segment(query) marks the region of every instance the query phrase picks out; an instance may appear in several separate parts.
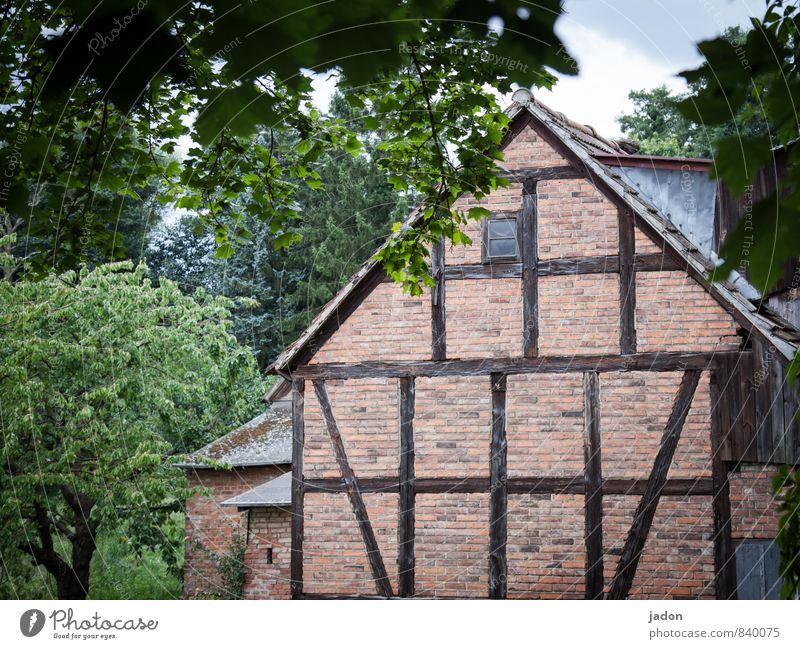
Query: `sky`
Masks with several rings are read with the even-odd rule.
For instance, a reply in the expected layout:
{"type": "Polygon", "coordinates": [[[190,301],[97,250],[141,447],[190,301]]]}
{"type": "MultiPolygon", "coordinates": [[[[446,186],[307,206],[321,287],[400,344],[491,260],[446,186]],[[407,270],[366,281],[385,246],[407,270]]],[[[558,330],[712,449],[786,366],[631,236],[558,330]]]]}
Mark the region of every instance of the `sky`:
{"type": "Polygon", "coordinates": [[[621,135],[614,118],[632,107],[626,96],[630,90],[647,89],[663,84],[676,90],[684,90],[686,85],[676,73],[698,66],[702,60],[696,48],[696,42],[718,36],[726,27],[734,25],[749,26],[749,16],[763,16],[765,4],[763,0],[566,0],[565,9],[566,15],[557,22],[555,30],[579,64],[579,74],[575,77],[561,78],[552,91],[534,91],[534,95],[553,108],[582,123],[590,124],[607,137],[621,135]]]}
{"type": "MultiPolygon", "coordinates": [[[[608,138],[621,135],[614,118],[632,108],[627,96],[630,90],[649,89],[664,84],[678,91],[686,88],[682,79],[676,76],[678,72],[695,67],[702,61],[694,43],[719,35],[726,27],[734,25],[749,26],[749,16],[763,16],[765,0],[565,0],[565,15],[556,23],[556,31],[579,65],[579,74],[574,77],[561,77],[552,91],[534,89],[534,95],[552,108],[582,123],[590,124],[608,138]]],[[[335,83],[334,79],[319,74],[314,81],[314,103],[325,110],[335,83]]],[[[521,5],[530,5],[533,12],[535,3],[520,0],[521,5]]]]}

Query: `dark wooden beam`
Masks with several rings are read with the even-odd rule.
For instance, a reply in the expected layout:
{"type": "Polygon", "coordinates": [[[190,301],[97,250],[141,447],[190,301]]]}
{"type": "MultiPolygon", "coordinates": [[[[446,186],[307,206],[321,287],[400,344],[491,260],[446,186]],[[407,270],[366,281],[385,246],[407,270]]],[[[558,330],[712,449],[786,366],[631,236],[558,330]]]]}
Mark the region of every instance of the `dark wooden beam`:
{"type": "Polygon", "coordinates": [[[522,226],[523,230],[521,258],[522,262],[523,320],[523,356],[527,358],[534,358],[538,356],[538,250],[536,186],[534,182],[531,186],[526,184],[523,194],[522,226]]]}
{"type": "Polygon", "coordinates": [[[445,295],[446,290],[445,257],[444,241],[440,238],[431,248],[431,271],[435,284],[431,291],[431,308],[432,360],[444,360],[446,356],[446,318],[445,295]]]}
{"type": "Polygon", "coordinates": [[[736,570],[732,537],[730,491],[729,487],[728,468],[723,447],[728,428],[722,428],[737,414],[729,412],[730,403],[722,399],[723,384],[731,375],[725,374],[721,376],[718,371],[712,370],[710,380],[710,396],[712,409],[711,424],[711,456],[713,492],[712,505],[714,520],[714,547],[715,589],[717,599],[736,599],[736,570]]]}
{"type": "MultiPolygon", "coordinates": [[[[539,260],[537,266],[537,277],[552,276],[616,273],[620,271],[620,258],[616,255],[573,257],[539,260]]],[[[522,263],[495,263],[452,265],[445,266],[445,275],[448,280],[477,279],[501,279],[522,277],[522,263]]],[[[632,271],[639,272],[680,270],[684,268],[671,257],[658,253],[634,254],[632,271]]]]}
{"type": "Polygon", "coordinates": [[[501,173],[500,175],[513,181],[523,183],[536,183],[541,181],[571,179],[581,178],[586,175],[572,166],[564,165],[560,166],[537,168],[525,167],[509,169],[501,173]]]}
{"type": "MultiPolygon", "coordinates": [[[[540,494],[585,494],[585,475],[566,477],[512,477],[507,479],[507,493],[517,495],[540,494]]],[[[488,493],[492,490],[490,477],[482,478],[415,478],[415,493],[437,494],[446,493],[488,493]]],[[[713,496],[712,478],[699,477],[695,478],[668,479],[662,490],[662,496],[713,496]]],[[[602,484],[603,493],[609,495],[620,495],[641,496],[646,492],[648,483],[647,479],[603,479],[602,484]]],[[[399,493],[399,481],[397,477],[360,478],[359,486],[361,493],[399,493]]],[[[305,487],[306,493],[338,493],[346,491],[345,483],[339,478],[306,479],[305,487]]]]}
{"type": "Polygon", "coordinates": [[[701,373],[699,370],[688,370],[684,374],[655,459],[646,490],[639,503],[618,564],[616,572],[608,593],[608,599],[624,599],[628,596],[638,565],[667,477],[686,417],[689,411],[701,373]]]}
{"type": "Polygon", "coordinates": [[[445,266],[445,275],[447,280],[488,279],[521,278],[522,274],[522,264],[511,262],[491,262],[493,263],[477,264],[451,265],[445,266]]]}
{"type": "Polygon", "coordinates": [[[505,599],[507,595],[507,558],[506,554],[507,536],[507,449],[506,426],[506,376],[502,374],[491,374],[492,419],[490,455],[490,508],[489,531],[489,598],[494,599],[505,599]]]}
{"type": "Polygon", "coordinates": [[[618,256],[595,256],[593,257],[580,257],[539,260],[537,267],[537,273],[538,277],[552,276],[617,273],[619,265],[618,256]]]}
{"type": "Polygon", "coordinates": [[[379,595],[386,596],[392,596],[393,592],[388,576],[361,493],[357,479],[349,463],[338,426],[334,416],[324,381],[318,380],[314,382],[314,387],[332,444],[334,452],[355,517],[359,526],[373,577],[379,595]]]}
{"type": "Polygon", "coordinates": [[[415,553],[414,549],[415,533],[415,455],[413,425],[415,413],[415,382],[413,377],[400,377],[399,382],[400,430],[399,492],[398,553],[398,589],[400,598],[414,596],[415,588],[415,553]]]}
{"type": "Polygon", "coordinates": [[[687,266],[685,262],[679,261],[675,256],[663,253],[636,253],[634,256],[634,268],[635,272],[664,271],[670,271],[685,270],[687,266]]]}
{"type": "Polygon", "coordinates": [[[585,372],[584,377],[584,438],[583,442],[584,454],[585,518],[586,570],[585,593],[586,599],[597,599],[603,596],[604,582],[602,525],[603,509],[603,491],[601,457],[600,414],[600,396],[599,377],[596,372],[585,372]]]}
{"type": "Polygon", "coordinates": [[[293,430],[292,453],[292,482],[291,497],[292,507],[290,577],[291,581],[290,590],[292,598],[301,598],[303,591],[303,551],[304,529],[304,497],[303,464],[304,440],[304,402],[305,380],[297,378],[292,381],[292,418],[293,430]]]}
{"type": "Polygon", "coordinates": [[[545,373],[566,373],[592,371],[602,372],[621,371],[666,371],[708,369],[717,365],[724,359],[749,353],[743,352],[687,353],[683,352],[647,352],[628,355],[596,355],[550,356],[534,358],[492,358],[467,360],[375,362],[317,364],[300,367],[295,370],[295,376],[314,379],[343,379],[414,376],[464,376],[487,375],[493,373],[516,374],[545,373]]]}
{"type": "Polygon", "coordinates": [[[618,210],[619,234],[619,276],[620,318],[620,352],[625,355],[635,353],[636,349],[635,312],[636,306],[635,255],[635,235],[633,213],[629,210],[618,210]]]}

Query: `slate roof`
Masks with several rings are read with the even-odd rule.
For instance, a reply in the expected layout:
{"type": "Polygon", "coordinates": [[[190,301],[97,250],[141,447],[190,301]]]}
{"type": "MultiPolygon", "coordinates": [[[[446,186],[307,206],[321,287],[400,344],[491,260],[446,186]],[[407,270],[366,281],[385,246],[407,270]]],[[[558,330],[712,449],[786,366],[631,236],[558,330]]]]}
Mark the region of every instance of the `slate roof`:
{"type": "Polygon", "coordinates": [[[278,477],[264,483],[229,499],[223,502],[222,506],[233,506],[241,508],[262,507],[285,507],[291,505],[292,472],[287,472],[278,477]]]}
{"type": "Polygon", "coordinates": [[[193,453],[186,462],[176,465],[182,468],[205,468],[202,458],[206,457],[238,467],[291,464],[292,446],[292,425],[291,412],[285,409],[273,407],[245,424],[193,453]]]}
{"type": "MultiPolygon", "coordinates": [[[[687,239],[672,222],[612,168],[600,161],[612,156],[618,160],[637,157],[626,152],[620,144],[602,137],[590,126],[578,124],[531,96],[526,102],[513,101],[506,111],[512,121],[528,113],[541,123],[563,143],[583,166],[627,203],[639,218],[663,237],[666,245],[674,250],[686,263],[687,270],[703,278],[719,261],[715,254],[709,259],[700,254],[695,244],[687,239]]],[[[739,276],[733,276],[727,282],[704,283],[706,290],[719,301],[737,313],[748,329],[760,333],[787,359],[792,359],[800,339],[800,332],[776,314],[750,300],[753,288],[739,276]]],[[[372,256],[322,309],[306,330],[276,358],[267,371],[287,371],[297,357],[301,355],[317,333],[328,321],[337,316],[339,309],[351,294],[356,291],[380,262],[372,256]]],[[[418,207],[406,218],[406,223],[414,223],[421,215],[418,207]]],[[[398,232],[393,233],[379,251],[404,231],[402,227],[398,232]]]]}

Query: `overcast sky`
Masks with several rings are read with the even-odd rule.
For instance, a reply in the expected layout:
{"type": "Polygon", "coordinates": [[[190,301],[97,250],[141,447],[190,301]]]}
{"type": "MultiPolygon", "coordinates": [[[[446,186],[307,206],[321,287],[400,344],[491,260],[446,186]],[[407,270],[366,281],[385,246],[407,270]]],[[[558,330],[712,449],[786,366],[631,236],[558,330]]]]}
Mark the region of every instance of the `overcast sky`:
{"type": "MultiPolygon", "coordinates": [[[[633,89],[648,89],[664,84],[679,90],[686,88],[683,81],[675,76],[678,72],[695,66],[701,62],[694,43],[719,35],[726,27],[734,25],[749,26],[749,16],[763,16],[765,0],[565,0],[565,15],[556,23],[556,31],[580,66],[579,76],[562,78],[552,91],[535,91],[536,96],[553,108],[580,122],[593,125],[602,135],[615,136],[620,134],[614,118],[631,107],[626,95],[633,89]]],[[[315,104],[326,109],[334,84],[332,80],[320,75],[315,81],[315,104]]],[[[520,0],[520,4],[530,4],[535,12],[535,2],[520,0]]]]}
{"type": "Polygon", "coordinates": [[[580,65],[579,76],[562,78],[552,91],[535,91],[536,96],[553,108],[580,122],[591,124],[601,133],[608,136],[619,135],[619,130],[614,118],[630,106],[626,96],[631,89],[653,88],[663,83],[678,90],[686,88],[683,80],[674,75],[701,62],[694,43],[719,35],[729,25],[749,26],[749,15],[763,16],[765,0],[566,0],[565,5],[566,15],[557,22],[556,31],[580,65]]]}

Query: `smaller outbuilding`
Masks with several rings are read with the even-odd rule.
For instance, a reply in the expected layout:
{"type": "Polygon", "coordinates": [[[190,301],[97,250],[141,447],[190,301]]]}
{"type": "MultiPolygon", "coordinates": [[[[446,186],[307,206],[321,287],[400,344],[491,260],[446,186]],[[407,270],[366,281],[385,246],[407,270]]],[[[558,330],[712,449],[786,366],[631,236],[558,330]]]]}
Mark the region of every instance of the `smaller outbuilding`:
{"type": "Polygon", "coordinates": [[[264,413],[199,450],[178,466],[186,470],[190,484],[206,491],[187,500],[184,577],[184,596],[188,598],[239,597],[250,599],[272,599],[289,598],[291,538],[291,468],[292,426],[290,404],[278,388],[267,396],[274,400],[264,413]],[[240,592],[231,592],[231,586],[223,575],[220,563],[224,557],[235,558],[243,555],[244,582],[240,592]],[[210,466],[217,461],[230,467],[220,470],[210,466]]]}

